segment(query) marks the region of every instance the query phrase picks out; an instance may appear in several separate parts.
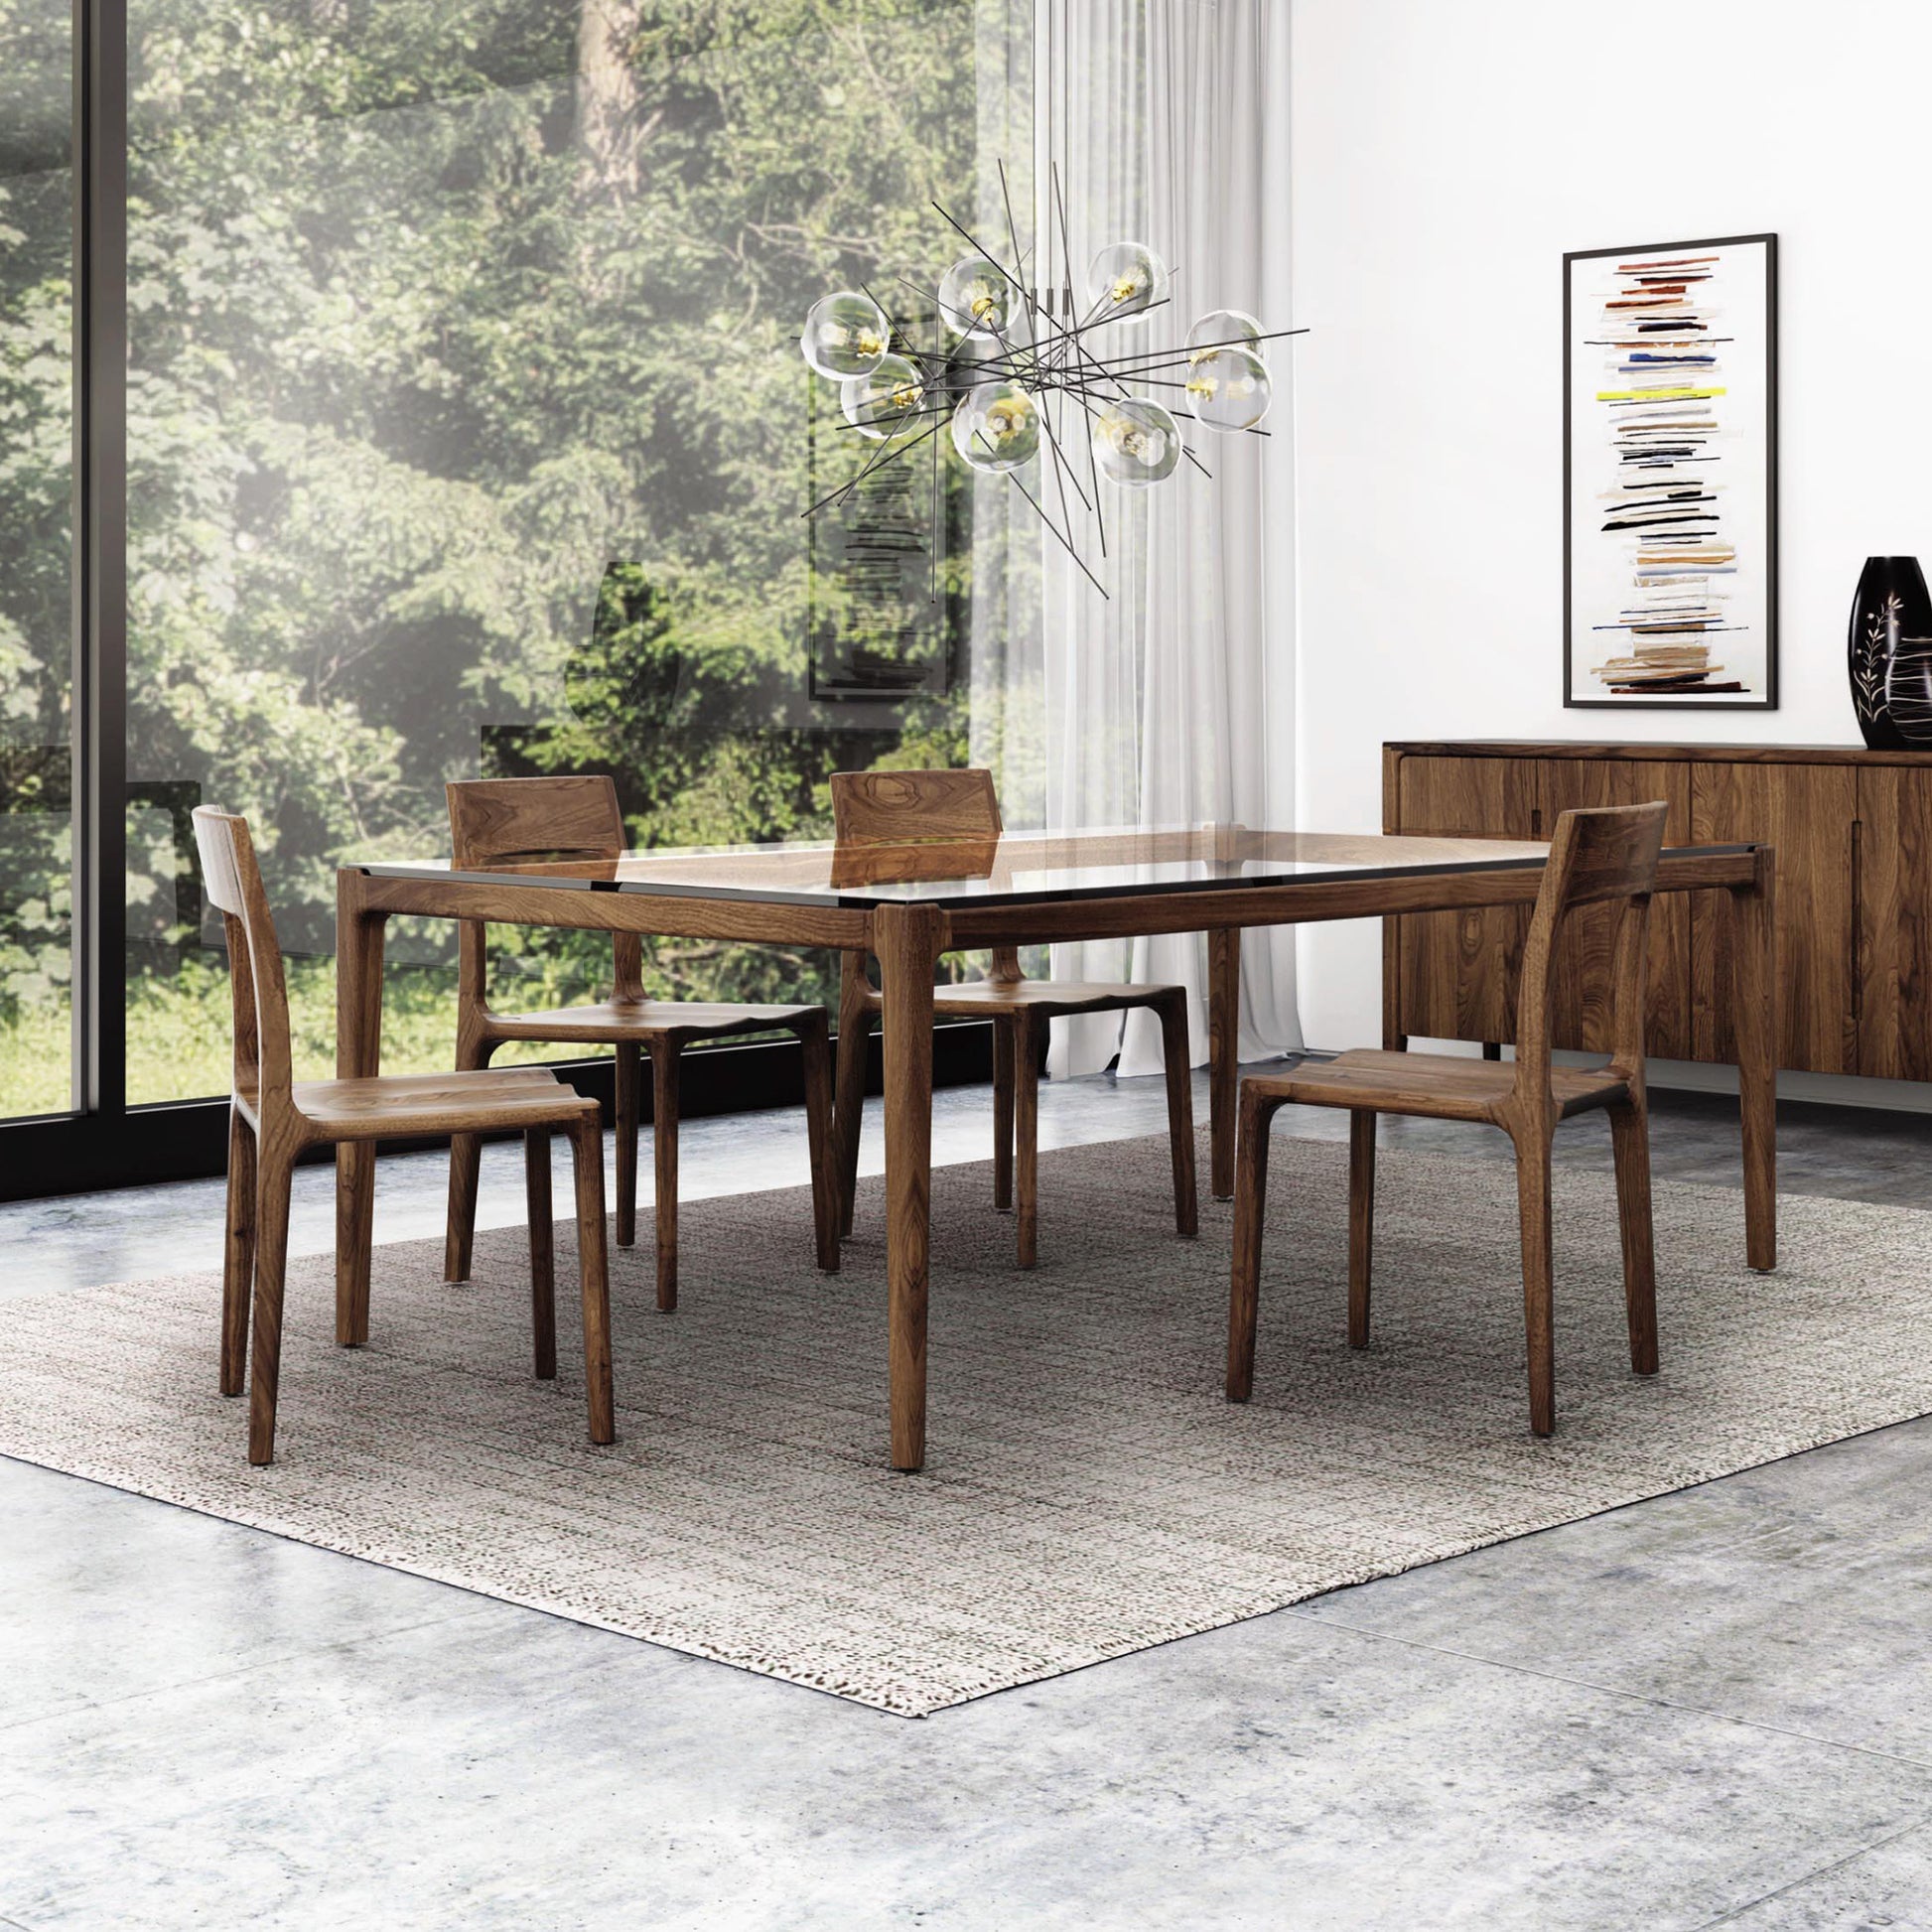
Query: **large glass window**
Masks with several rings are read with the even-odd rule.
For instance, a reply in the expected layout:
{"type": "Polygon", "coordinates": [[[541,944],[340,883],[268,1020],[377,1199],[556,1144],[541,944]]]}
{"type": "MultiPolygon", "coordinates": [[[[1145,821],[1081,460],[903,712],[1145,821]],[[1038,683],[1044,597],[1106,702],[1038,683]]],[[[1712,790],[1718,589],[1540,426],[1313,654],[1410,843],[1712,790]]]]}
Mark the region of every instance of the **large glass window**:
{"type": "Polygon", "coordinates": [[[71,703],[72,260],[71,25],[66,0],[0,0],[0,1116],[62,1113],[71,1106],[72,810],[71,703]]]}
{"type": "MultiPolygon", "coordinates": [[[[929,287],[959,248],[929,204],[976,207],[987,97],[1017,80],[985,0],[130,0],[128,746],[128,1100],[139,1104],[221,1092],[227,1083],[226,970],[196,894],[187,813],[201,801],[251,815],[290,962],[300,1075],[333,1065],[333,868],[348,855],[420,856],[446,848],[445,779],[599,768],[618,776],[633,843],[737,842],[822,832],[828,773],[844,766],[964,759],[969,501],[957,465],[857,495],[836,518],[800,514],[852,472],[858,446],[796,354],[797,326],[819,294],[865,281],[914,330],[932,326],[897,277],[929,287]]],[[[37,150],[0,148],[13,226],[36,195],[55,210],[51,234],[0,270],[0,327],[43,331],[45,349],[0,350],[0,407],[36,411],[31,439],[0,419],[0,487],[46,508],[5,528],[33,546],[31,583],[0,581],[0,657],[17,693],[0,727],[48,757],[47,797],[59,794],[65,633],[64,122],[55,117],[37,150]]],[[[453,1046],[453,944],[447,927],[392,933],[385,1066],[446,1066],[453,1046]]],[[[653,991],[724,999],[824,996],[828,960],[667,940],[646,961],[653,991]]],[[[576,998],[608,968],[608,941],[520,934],[501,997],[534,1006],[576,998]]],[[[58,811],[6,857],[45,870],[38,924],[7,934],[9,968],[57,976],[65,935],[58,811]]]]}

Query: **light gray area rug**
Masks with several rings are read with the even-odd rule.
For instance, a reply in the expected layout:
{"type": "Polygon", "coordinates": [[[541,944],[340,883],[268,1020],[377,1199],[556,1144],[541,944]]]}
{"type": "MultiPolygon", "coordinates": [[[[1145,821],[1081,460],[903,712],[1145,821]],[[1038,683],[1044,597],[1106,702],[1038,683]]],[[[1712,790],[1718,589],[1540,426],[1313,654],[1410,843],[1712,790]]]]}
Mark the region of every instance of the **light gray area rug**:
{"type": "Polygon", "coordinates": [[[1044,1156],[1040,1269],[1014,1269],[1012,1219],[992,1212],[987,1168],[935,1173],[928,1469],[914,1478],[888,1471],[880,1183],[867,1185],[842,1275],[814,1273],[808,1194],[790,1190],[688,1203],[682,1222],[683,1307],[654,1311],[649,1247],[613,1252],[620,1444],[587,1446],[568,1255],[558,1257],[562,1374],[554,1385],[529,1378],[525,1245],[520,1229],[481,1235],[476,1282],[444,1286],[439,1242],[378,1249],[369,1350],[333,1345],[333,1264],[309,1259],[292,1268],[277,1465],[246,1465],[244,1406],[214,1394],[217,1280],[167,1278],[11,1303],[0,1338],[0,1452],[910,1716],[1056,1674],[1932,1410],[1932,1216],[1804,1198],[1783,1203],[1783,1266],[1767,1278],[1744,1268],[1739,1194],[1669,1184],[1657,1188],[1663,1373],[1649,1382],[1628,1374],[1609,1173],[1558,1172],[1559,1436],[1528,1436],[1511,1167],[1400,1152],[1381,1155],[1374,1346],[1357,1354],[1345,1344],[1345,1152],[1330,1144],[1277,1140],[1254,1403],[1231,1408],[1220,1395],[1230,1209],[1207,1201],[1198,1242],[1172,1234],[1166,1145],[1156,1138],[1044,1156]]]}

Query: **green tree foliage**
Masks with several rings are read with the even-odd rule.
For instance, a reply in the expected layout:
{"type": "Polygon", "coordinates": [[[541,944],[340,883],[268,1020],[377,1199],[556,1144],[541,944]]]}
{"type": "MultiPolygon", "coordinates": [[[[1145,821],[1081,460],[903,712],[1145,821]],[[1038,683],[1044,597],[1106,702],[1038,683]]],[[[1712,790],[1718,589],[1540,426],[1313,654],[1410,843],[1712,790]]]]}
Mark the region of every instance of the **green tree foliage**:
{"type": "MultiPolygon", "coordinates": [[[[792,341],[806,307],[828,288],[931,278],[956,250],[929,201],[971,202],[977,110],[971,0],[130,0],[129,778],[179,783],[255,819],[287,944],[321,956],[332,946],[334,868],[345,856],[433,854],[445,845],[442,782],[485,768],[616,770],[638,844],[735,843],[822,831],[827,774],[842,764],[964,756],[959,687],[886,707],[816,706],[806,699],[807,543],[799,511],[855,461],[854,438],[818,437],[816,477],[805,471],[806,375],[792,341]]],[[[0,0],[0,128],[38,126],[46,168],[0,148],[0,726],[16,748],[65,742],[69,269],[65,223],[65,5],[0,0]]],[[[750,996],[823,988],[824,962],[683,947],[657,957],[666,990],[750,996]]],[[[131,885],[134,935],[161,941],[173,920],[172,846],[157,837],[131,885]]],[[[395,958],[445,962],[447,932],[402,933],[395,958]]],[[[0,944],[0,977],[35,950],[16,917],[0,944]]],[[[971,569],[956,551],[941,588],[955,614],[971,569]]],[[[960,525],[964,491],[948,479],[947,522],[960,525]]],[[[44,930],[65,916],[41,894],[44,930]]],[[[590,959],[559,937],[549,956],[590,959]]]]}

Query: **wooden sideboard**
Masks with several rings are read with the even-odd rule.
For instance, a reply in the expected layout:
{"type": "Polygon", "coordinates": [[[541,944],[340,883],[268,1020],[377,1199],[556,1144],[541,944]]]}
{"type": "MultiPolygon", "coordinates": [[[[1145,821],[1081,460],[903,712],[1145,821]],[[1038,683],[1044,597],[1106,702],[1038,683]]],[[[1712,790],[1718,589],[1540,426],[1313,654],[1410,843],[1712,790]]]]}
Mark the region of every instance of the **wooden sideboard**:
{"type": "MultiPolygon", "coordinates": [[[[1383,824],[1385,831],[1545,839],[1565,808],[1664,799],[1669,845],[1762,841],[1776,848],[1777,1064],[1785,1068],[1932,1081],[1932,753],[1869,752],[1859,748],[1447,742],[1384,746],[1383,824]]],[[[1384,1030],[1391,1042],[1411,1036],[1507,1042],[1528,912],[1508,909],[1410,915],[1385,920],[1384,1030]]],[[[1656,1057],[1721,1062],[1734,1059],[1728,1005],[1728,894],[1661,896],[1655,905],[1648,1049],[1656,1057]]],[[[1558,969],[1558,1044],[1600,1051],[1608,915],[1580,920],[1558,969]]]]}

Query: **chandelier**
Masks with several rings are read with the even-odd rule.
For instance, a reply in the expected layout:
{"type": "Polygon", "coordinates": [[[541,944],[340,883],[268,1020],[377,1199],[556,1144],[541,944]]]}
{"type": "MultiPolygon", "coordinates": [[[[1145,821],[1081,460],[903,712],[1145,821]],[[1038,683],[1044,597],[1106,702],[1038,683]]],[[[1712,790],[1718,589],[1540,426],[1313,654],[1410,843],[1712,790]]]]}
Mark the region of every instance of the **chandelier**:
{"type": "MultiPolygon", "coordinates": [[[[1103,597],[1107,589],[1079,555],[1071,505],[1077,502],[1092,519],[1107,553],[1100,482],[1134,490],[1170,481],[1184,462],[1204,478],[1211,475],[1182,434],[1182,421],[1217,435],[1260,435],[1274,396],[1265,345],[1303,330],[1268,331],[1246,311],[1220,307],[1196,318],[1179,349],[1132,348],[1134,333],[1173,298],[1173,278],[1159,254],[1139,242],[1113,242],[1091,257],[1080,303],[1071,289],[1031,286],[1007,197],[1011,265],[995,256],[937,201],[931,206],[971,249],[944,271],[932,291],[907,283],[936,311],[944,332],[939,347],[921,348],[866,286],[827,294],[809,309],[799,341],[804,359],[816,374],[838,384],[845,430],[882,446],[853,478],[804,511],[807,517],[843,500],[869,477],[929,444],[936,474],[940,432],[949,431],[953,451],[973,471],[1010,480],[1103,597]],[[1047,501],[1049,475],[1058,518],[1047,501]],[[1023,478],[1035,469],[1035,489],[1023,478]]],[[[1055,171],[1052,187],[1065,260],[1065,220],[1055,171]]]]}

